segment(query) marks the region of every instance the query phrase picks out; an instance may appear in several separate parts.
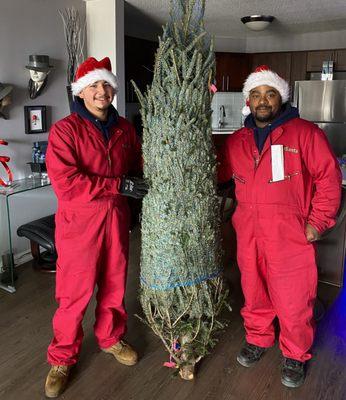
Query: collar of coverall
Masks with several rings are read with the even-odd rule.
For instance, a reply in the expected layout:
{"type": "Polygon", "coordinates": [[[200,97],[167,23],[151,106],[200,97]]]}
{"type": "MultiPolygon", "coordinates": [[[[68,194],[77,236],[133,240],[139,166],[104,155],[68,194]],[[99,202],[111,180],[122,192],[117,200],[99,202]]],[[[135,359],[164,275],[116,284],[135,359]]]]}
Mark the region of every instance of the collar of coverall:
{"type": "MultiPolygon", "coordinates": [[[[84,104],[83,100],[77,97],[76,97],[74,102],[73,105],[73,112],[75,112],[83,118],[84,118],[92,122],[98,129],[102,129],[97,125],[101,122],[93,116],[87,109],[84,104]]],[[[111,104],[108,109],[107,119],[103,124],[105,129],[108,129],[118,124],[119,115],[117,111],[113,105],[111,104]]]]}

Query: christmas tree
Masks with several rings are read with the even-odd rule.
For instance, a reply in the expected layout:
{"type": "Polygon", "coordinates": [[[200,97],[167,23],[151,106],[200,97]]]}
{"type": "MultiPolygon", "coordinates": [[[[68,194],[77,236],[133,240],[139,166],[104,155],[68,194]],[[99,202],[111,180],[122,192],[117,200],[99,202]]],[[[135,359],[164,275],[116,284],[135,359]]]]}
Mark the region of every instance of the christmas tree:
{"type": "Polygon", "coordinates": [[[219,315],[226,304],[227,292],[224,288],[222,274],[222,257],[220,233],[220,209],[216,189],[216,159],[213,149],[211,130],[211,95],[210,88],[214,78],[215,62],[212,42],[204,27],[203,20],[205,5],[204,0],[173,0],[171,4],[170,20],[164,29],[156,55],[153,82],[144,95],[135,87],[140,102],[143,126],[143,142],[144,174],[150,185],[150,190],[143,202],[142,227],[141,284],[140,298],[146,322],[163,343],[171,358],[170,366],[176,366],[182,378],[192,379],[195,365],[216,342],[215,334],[225,326],[219,315]]]}

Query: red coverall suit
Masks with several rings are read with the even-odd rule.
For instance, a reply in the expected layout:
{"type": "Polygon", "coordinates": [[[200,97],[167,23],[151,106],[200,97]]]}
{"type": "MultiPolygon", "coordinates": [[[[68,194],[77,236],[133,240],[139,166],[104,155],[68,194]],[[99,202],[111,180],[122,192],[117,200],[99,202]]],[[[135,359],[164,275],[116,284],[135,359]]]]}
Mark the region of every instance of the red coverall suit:
{"type": "Polygon", "coordinates": [[[101,133],[92,122],[74,113],[53,125],[50,133],[47,154],[47,167],[52,184],[58,200],[58,207],[56,215],[56,244],[58,255],[56,278],[56,299],[59,305],[53,319],[54,337],[48,349],[48,362],[53,365],[71,365],[76,363],[83,335],[81,322],[96,285],[98,286],[94,331],[100,348],[107,348],[118,342],[125,333],[127,316],[123,302],[126,280],[129,240],[129,210],[126,198],[119,193],[121,177],[139,169],[140,159],[140,146],[134,129],[128,121],[120,117],[107,144],[101,133]]]}
{"type": "Polygon", "coordinates": [[[241,313],[244,319],[247,342],[262,347],[271,347],[275,340],[273,321],[278,316],[280,327],[279,345],[284,356],[303,362],[311,358],[310,349],[312,345],[314,333],[313,310],[317,287],[317,272],[314,245],[308,242],[305,235],[305,227],[308,222],[321,233],[335,224],[334,219],[340,203],[341,183],[340,170],[323,131],[314,124],[299,118],[294,118],[273,130],[267,139],[260,155],[256,146],[252,129],[242,128],[227,138],[220,155],[219,181],[224,182],[234,177],[236,185],[236,197],[238,204],[232,220],[237,236],[237,259],[241,274],[241,282],[245,300],[241,313]],[[270,144],[282,144],[284,148],[284,165],[285,179],[281,181],[271,182],[272,174],[270,144]]]}

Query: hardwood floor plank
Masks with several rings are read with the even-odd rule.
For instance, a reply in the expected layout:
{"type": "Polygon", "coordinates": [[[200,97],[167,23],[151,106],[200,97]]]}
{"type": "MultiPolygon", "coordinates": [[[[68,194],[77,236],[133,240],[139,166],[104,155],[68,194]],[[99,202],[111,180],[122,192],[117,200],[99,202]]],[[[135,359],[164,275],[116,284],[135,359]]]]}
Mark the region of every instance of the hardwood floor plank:
{"type": "MultiPolygon", "coordinates": [[[[280,382],[281,355],[277,344],[267,351],[255,368],[247,369],[236,363],[236,356],[244,340],[244,331],[239,311],[243,301],[236,267],[226,265],[226,275],[230,282],[233,309],[229,326],[221,335],[214,351],[199,364],[196,378],[192,383],[173,377],[172,370],[163,367],[163,362],[169,358],[160,341],[134,314],[142,314],[138,298],[139,278],[139,256],[140,234],[137,228],[131,235],[131,253],[127,286],[126,304],[129,315],[127,340],[139,351],[140,361],[135,367],[126,367],[116,362],[112,356],[105,354],[98,349],[93,333],[95,295],[87,311],[83,325],[85,336],[79,361],[73,370],[68,388],[60,398],[64,400],[346,400],[346,295],[332,287],[322,286],[320,292],[323,300],[329,307],[324,317],[319,323],[313,351],[315,356],[309,364],[306,382],[300,389],[286,389],[280,382]]],[[[52,335],[51,320],[56,307],[54,296],[54,276],[35,272],[29,263],[18,268],[17,292],[13,295],[0,291],[0,400],[35,400],[44,398],[44,383],[49,367],[46,361],[46,350],[52,335]]]]}

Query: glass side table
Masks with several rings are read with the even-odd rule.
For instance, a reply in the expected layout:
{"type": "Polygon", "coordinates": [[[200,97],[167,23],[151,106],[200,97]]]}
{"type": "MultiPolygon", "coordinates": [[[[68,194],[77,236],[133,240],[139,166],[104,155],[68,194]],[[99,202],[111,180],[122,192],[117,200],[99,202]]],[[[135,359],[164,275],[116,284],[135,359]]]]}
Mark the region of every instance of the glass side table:
{"type": "Polygon", "coordinates": [[[50,181],[48,177],[43,178],[34,176],[32,177],[13,181],[10,187],[0,187],[0,219],[5,223],[1,223],[0,234],[1,242],[5,244],[1,249],[3,254],[1,254],[2,258],[4,271],[0,276],[0,288],[10,293],[16,292],[15,283],[14,261],[13,246],[11,225],[10,202],[10,197],[17,195],[21,193],[45,187],[50,185],[50,181]]]}

